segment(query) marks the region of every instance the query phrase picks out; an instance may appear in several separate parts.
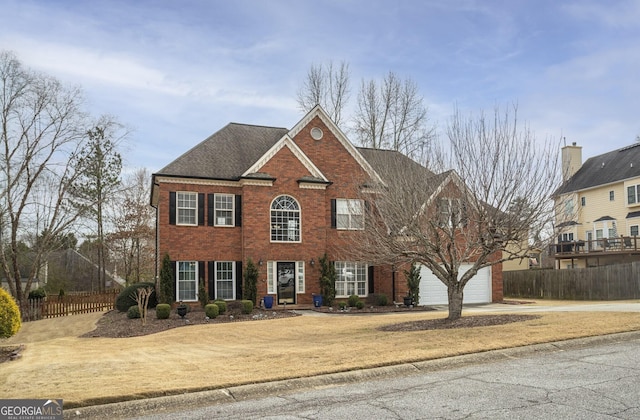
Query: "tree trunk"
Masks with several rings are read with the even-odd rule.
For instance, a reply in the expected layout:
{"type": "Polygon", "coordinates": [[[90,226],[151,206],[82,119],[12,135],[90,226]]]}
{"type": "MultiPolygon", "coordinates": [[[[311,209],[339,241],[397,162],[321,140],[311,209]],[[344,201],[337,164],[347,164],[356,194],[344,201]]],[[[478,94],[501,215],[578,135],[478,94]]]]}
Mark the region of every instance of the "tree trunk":
{"type": "Polygon", "coordinates": [[[463,299],[463,289],[456,280],[455,284],[448,285],[448,305],[449,311],[448,320],[453,321],[461,318],[463,299]]]}

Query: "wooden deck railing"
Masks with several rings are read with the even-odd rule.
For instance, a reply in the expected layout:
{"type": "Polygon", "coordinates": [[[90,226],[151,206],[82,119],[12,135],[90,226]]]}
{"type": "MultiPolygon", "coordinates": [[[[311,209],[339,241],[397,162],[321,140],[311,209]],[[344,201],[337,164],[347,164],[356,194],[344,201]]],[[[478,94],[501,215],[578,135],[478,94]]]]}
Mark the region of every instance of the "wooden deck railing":
{"type": "Polygon", "coordinates": [[[587,241],[582,240],[574,241],[559,242],[551,245],[549,250],[550,255],[554,255],[558,258],[564,256],[591,254],[624,253],[629,252],[640,252],[640,236],[620,236],[622,237],[596,239],[587,241]]]}

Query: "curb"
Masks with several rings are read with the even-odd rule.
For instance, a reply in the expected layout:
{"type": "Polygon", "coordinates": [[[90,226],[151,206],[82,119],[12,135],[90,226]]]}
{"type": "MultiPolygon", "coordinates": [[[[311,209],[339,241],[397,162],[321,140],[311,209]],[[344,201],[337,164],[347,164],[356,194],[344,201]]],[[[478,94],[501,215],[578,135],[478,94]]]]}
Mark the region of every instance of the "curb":
{"type": "Polygon", "coordinates": [[[332,386],[338,386],[370,380],[375,380],[454,368],[474,364],[498,362],[502,360],[527,357],[535,354],[562,351],[632,340],[640,340],[640,331],[628,332],[574,339],[505,349],[501,349],[425,361],[343,372],[300,378],[237,386],[214,390],[204,391],[91,406],[65,409],[63,417],[71,419],[98,418],[123,419],[193,409],[200,407],[288,394],[301,391],[332,386]]]}

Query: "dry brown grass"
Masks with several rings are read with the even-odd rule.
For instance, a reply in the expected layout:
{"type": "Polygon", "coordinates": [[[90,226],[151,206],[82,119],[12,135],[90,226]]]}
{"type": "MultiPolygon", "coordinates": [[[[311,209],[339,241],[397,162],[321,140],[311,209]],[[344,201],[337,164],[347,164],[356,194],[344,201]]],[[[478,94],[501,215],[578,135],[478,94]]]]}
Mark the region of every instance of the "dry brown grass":
{"type": "Polygon", "coordinates": [[[379,326],[402,322],[444,317],[443,312],[430,312],[359,316],[336,315],[323,317],[309,316],[243,323],[187,326],[148,336],[112,339],[108,338],[77,338],[92,329],[101,314],[91,314],[26,323],[19,334],[1,344],[25,343],[26,347],[20,360],[0,364],[0,394],[5,398],[63,398],[66,406],[86,405],[117,400],[225,387],[234,385],[306,376],[439,358],[482,351],[634,330],[640,330],[640,313],[581,312],[545,313],[538,319],[517,323],[489,327],[409,332],[385,332],[377,330],[379,326]]]}

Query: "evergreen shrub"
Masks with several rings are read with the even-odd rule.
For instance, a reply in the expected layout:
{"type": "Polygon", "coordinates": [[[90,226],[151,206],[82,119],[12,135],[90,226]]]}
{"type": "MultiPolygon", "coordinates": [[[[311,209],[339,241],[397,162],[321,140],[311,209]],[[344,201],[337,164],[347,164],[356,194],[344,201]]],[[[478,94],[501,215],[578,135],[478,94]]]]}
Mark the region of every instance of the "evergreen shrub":
{"type": "Polygon", "coordinates": [[[211,319],[212,319],[216,318],[219,314],[219,308],[217,304],[213,303],[209,304],[207,304],[204,309],[205,309],[205,315],[211,319]]]}
{"type": "Polygon", "coordinates": [[[137,304],[136,300],[132,297],[136,292],[138,288],[150,287],[154,289],[149,299],[148,304],[148,308],[155,308],[157,304],[157,300],[155,290],[155,284],[151,282],[142,282],[133,284],[124,288],[116,298],[116,309],[121,312],[127,312],[130,307],[137,304]]]}
{"type": "Polygon", "coordinates": [[[16,334],[21,327],[21,315],[18,306],[12,296],[8,292],[1,288],[0,289],[0,338],[8,338],[16,334]]]}
{"type": "Polygon", "coordinates": [[[168,319],[170,315],[171,311],[171,305],[162,303],[156,306],[156,318],[159,319],[168,319]]]}

